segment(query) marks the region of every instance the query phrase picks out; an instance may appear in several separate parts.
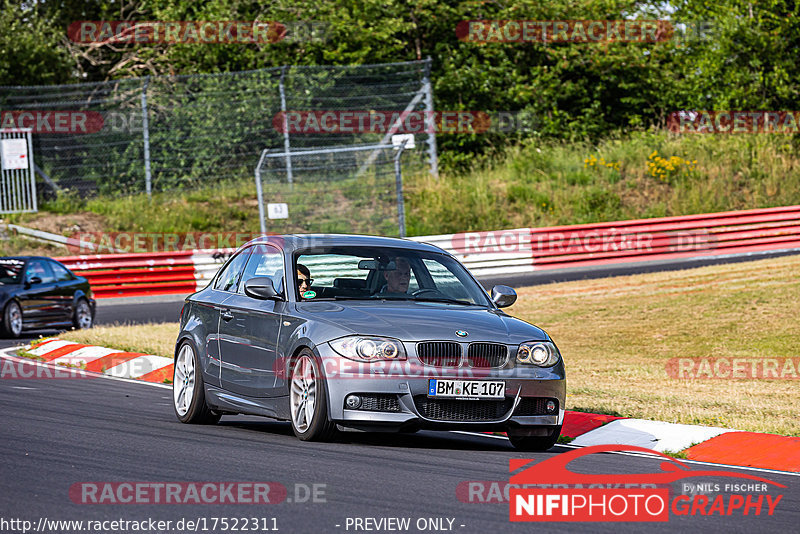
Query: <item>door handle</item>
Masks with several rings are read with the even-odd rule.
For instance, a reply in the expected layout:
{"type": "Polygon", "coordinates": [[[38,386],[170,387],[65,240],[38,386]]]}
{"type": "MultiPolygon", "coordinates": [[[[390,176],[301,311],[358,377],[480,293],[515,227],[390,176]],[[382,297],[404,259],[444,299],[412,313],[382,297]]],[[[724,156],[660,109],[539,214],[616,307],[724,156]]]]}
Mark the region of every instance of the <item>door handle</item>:
{"type": "Polygon", "coordinates": [[[234,315],[228,310],[224,310],[226,311],[223,311],[221,316],[224,321],[229,321],[233,319],[234,319],[234,315]]]}

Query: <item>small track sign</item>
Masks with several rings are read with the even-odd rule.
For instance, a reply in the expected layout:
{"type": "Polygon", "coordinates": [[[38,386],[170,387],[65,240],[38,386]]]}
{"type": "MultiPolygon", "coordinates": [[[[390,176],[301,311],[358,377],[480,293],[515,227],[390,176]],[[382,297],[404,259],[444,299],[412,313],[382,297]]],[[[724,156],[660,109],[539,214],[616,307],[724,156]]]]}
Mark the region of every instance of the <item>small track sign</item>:
{"type": "Polygon", "coordinates": [[[288,218],[288,203],[268,203],[267,207],[268,219],[284,219],[288,218]]]}
{"type": "Polygon", "coordinates": [[[6,170],[27,169],[29,165],[27,145],[26,139],[3,139],[0,143],[0,159],[2,159],[2,170],[6,170]]]}

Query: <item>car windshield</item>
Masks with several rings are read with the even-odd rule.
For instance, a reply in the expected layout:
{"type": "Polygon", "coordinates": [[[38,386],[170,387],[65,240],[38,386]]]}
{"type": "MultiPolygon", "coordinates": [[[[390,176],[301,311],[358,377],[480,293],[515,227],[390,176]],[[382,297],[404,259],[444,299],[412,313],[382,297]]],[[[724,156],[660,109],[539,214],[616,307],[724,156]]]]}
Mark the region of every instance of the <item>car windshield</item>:
{"type": "Polygon", "coordinates": [[[25,262],[22,260],[14,258],[0,258],[0,285],[9,284],[17,284],[20,280],[23,267],[25,262]]]}
{"type": "Polygon", "coordinates": [[[397,300],[436,302],[466,306],[489,306],[489,300],[485,292],[458,262],[446,254],[398,248],[361,246],[300,250],[295,255],[295,264],[298,275],[295,283],[298,299],[305,300],[397,300]],[[301,293],[301,283],[307,278],[311,280],[311,284],[303,283],[301,293]]]}

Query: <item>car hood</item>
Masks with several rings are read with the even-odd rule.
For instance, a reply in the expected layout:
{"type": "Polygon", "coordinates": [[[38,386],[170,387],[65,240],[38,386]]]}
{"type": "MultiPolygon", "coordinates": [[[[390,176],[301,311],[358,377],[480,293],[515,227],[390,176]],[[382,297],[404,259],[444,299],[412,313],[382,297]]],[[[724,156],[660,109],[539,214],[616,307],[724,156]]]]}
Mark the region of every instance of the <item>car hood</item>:
{"type": "Polygon", "coordinates": [[[514,344],[529,340],[544,340],[549,338],[543,330],[526,322],[509,316],[494,309],[423,302],[351,302],[305,302],[296,304],[299,315],[311,321],[321,321],[337,329],[326,328],[331,338],[354,333],[366,335],[386,336],[407,341],[436,340],[450,340],[462,342],[481,341],[491,341],[514,344]],[[467,336],[458,336],[455,331],[465,331],[467,336]]]}

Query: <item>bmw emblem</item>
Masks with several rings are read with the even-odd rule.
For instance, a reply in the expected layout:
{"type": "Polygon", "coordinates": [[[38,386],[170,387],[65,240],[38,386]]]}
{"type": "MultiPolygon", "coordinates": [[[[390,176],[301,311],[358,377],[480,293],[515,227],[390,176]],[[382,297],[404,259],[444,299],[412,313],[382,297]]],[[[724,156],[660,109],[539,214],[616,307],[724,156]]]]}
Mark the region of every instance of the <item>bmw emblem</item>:
{"type": "Polygon", "coordinates": [[[458,330],[455,332],[457,336],[462,337],[466,337],[468,334],[468,332],[464,330],[458,330]]]}

